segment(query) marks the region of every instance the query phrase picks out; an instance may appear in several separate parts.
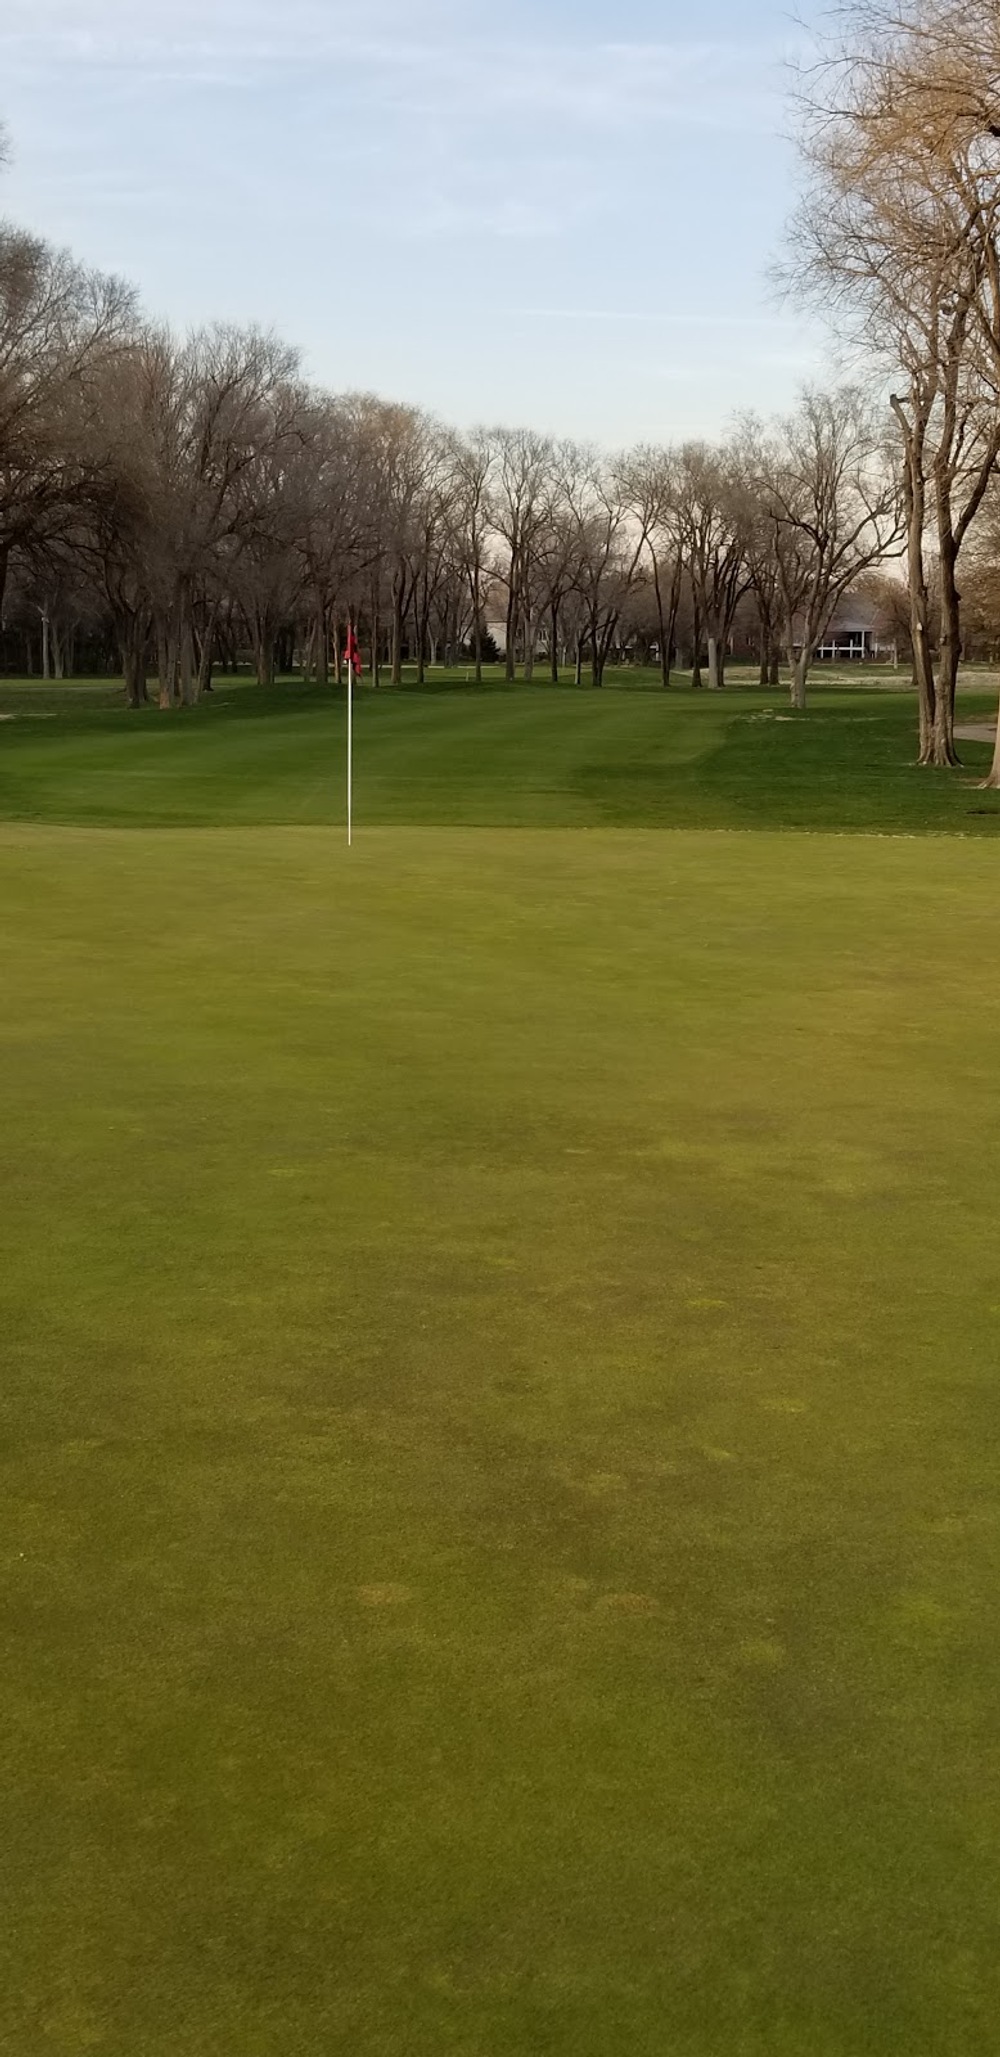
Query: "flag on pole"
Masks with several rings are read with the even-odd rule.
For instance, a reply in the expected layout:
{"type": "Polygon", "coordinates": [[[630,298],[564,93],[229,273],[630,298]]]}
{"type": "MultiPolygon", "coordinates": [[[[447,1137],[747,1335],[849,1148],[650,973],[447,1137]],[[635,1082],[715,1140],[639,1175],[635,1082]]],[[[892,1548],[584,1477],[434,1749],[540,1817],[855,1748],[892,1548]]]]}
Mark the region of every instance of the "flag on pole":
{"type": "Polygon", "coordinates": [[[347,671],[347,837],[348,847],[352,847],[353,829],[353,686],[355,679],[361,677],[363,669],[361,654],[354,628],[353,622],[349,622],[347,641],[344,657],[347,671]]]}
{"type": "Polygon", "coordinates": [[[344,661],[353,677],[360,678],[363,672],[363,663],[353,624],[349,624],[347,643],[344,655],[344,661]]]}

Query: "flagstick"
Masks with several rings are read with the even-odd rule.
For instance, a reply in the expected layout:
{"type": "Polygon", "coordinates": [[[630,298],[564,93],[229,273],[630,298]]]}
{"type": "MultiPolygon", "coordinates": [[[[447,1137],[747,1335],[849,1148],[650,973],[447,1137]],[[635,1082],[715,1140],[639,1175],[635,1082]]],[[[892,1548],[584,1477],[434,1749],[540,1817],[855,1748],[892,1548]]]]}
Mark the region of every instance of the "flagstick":
{"type": "Polygon", "coordinates": [[[353,628],[349,636],[347,670],[347,846],[352,848],[353,778],[353,628]]]}

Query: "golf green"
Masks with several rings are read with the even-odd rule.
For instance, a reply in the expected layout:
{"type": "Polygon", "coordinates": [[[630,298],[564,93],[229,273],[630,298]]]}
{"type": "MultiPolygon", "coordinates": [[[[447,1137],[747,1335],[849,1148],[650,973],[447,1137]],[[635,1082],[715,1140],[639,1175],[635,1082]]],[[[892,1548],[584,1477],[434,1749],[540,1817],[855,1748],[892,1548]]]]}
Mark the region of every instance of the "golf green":
{"type": "Polygon", "coordinates": [[[0,1171],[5,1649],[0,2044],[15,2057],[769,2057],[993,2057],[1000,2001],[1000,1558],[996,858],[987,840],[588,829],[366,828],[352,854],[325,828],[119,829],[12,824],[0,827],[0,1171]]]}

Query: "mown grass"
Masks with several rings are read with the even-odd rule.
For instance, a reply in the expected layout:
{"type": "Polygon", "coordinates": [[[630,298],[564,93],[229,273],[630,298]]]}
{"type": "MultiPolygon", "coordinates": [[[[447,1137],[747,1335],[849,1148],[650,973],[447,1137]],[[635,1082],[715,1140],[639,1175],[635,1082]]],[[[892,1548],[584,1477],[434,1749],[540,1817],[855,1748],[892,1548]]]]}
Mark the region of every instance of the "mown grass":
{"type": "MultiPolygon", "coordinates": [[[[666,695],[627,674],[602,691],[491,683],[479,690],[441,675],[427,692],[363,692],[357,714],[356,796],[360,819],[376,825],[742,827],[996,834],[1000,799],[976,790],[991,755],[986,743],[964,743],[965,774],[929,773],[916,768],[914,703],[906,692],[845,684],[817,686],[806,716],[791,717],[783,693],[762,693],[748,681],[719,696],[680,687],[666,695]]],[[[220,681],[216,694],[195,711],[130,713],[108,703],[116,688],[75,684],[66,690],[0,683],[0,710],[16,717],[0,725],[0,817],[123,825],[303,824],[341,821],[344,803],[344,709],[342,697],[290,682],[264,693],[245,682],[220,681]]],[[[990,683],[972,676],[961,706],[967,718],[996,715],[990,683]]]]}
{"type": "Polygon", "coordinates": [[[51,817],[0,825],[0,1137],[4,1658],[0,1695],[6,1797],[0,1930],[0,2045],[14,2057],[609,2057],[993,2057],[998,2006],[1000,1476],[997,1459],[996,853],[960,836],[865,835],[917,790],[908,825],[961,827],[962,779],[909,786],[902,727],[884,729],[889,814],[857,778],[891,705],[831,694],[804,723],[741,722],[755,698],[442,693],[363,704],[360,758],[395,825],[364,828],[351,855],[320,819],[342,710],[245,689],[190,720],[96,712],[0,728],[7,803],[51,817]],[[313,778],[312,818],[271,824],[313,778]],[[684,801],[752,834],[691,827],[684,801]],[[677,834],[607,825],[656,812],[677,834]],[[519,827],[461,825],[489,806],[519,827]],[[770,800],[736,779],[757,763],[770,800]]]}

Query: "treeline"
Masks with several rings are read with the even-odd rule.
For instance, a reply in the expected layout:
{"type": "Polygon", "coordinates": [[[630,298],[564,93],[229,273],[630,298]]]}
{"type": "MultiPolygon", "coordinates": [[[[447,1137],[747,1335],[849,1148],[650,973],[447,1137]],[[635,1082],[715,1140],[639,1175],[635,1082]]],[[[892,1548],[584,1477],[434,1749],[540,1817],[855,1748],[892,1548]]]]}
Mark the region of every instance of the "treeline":
{"type": "Polygon", "coordinates": [[[294,351],[260,331],[215,327],[181,340],[144,320],[127,285],[89,271],[12,226],[0,230],[0,614],[7,658],[58,675],[81,654],[121,665],[129,704],[189,705],[210,687],[213,669],[249,652],[262,684],[293,665],[320,684],[337,675],[347,622],[353,620],[375,682],[463,657],[478,678],[497,641],[510,677],[568,664],[600,686],[612,655],[659,662],[664,685],[679,654],[697,681],[719,687],[730,651],[754,646],[768,680],[784,661],[799,705],[814,652],[842,595],[891,550],[898,533],[898,472],[880,414],[858,388],[804,395],[792,418],[771,427],[747,420],[724,446],[643,447],[615,456],[518,428],[457,433],[415,409],[361,394],[330,395],[304,382],[294,351]]]}

